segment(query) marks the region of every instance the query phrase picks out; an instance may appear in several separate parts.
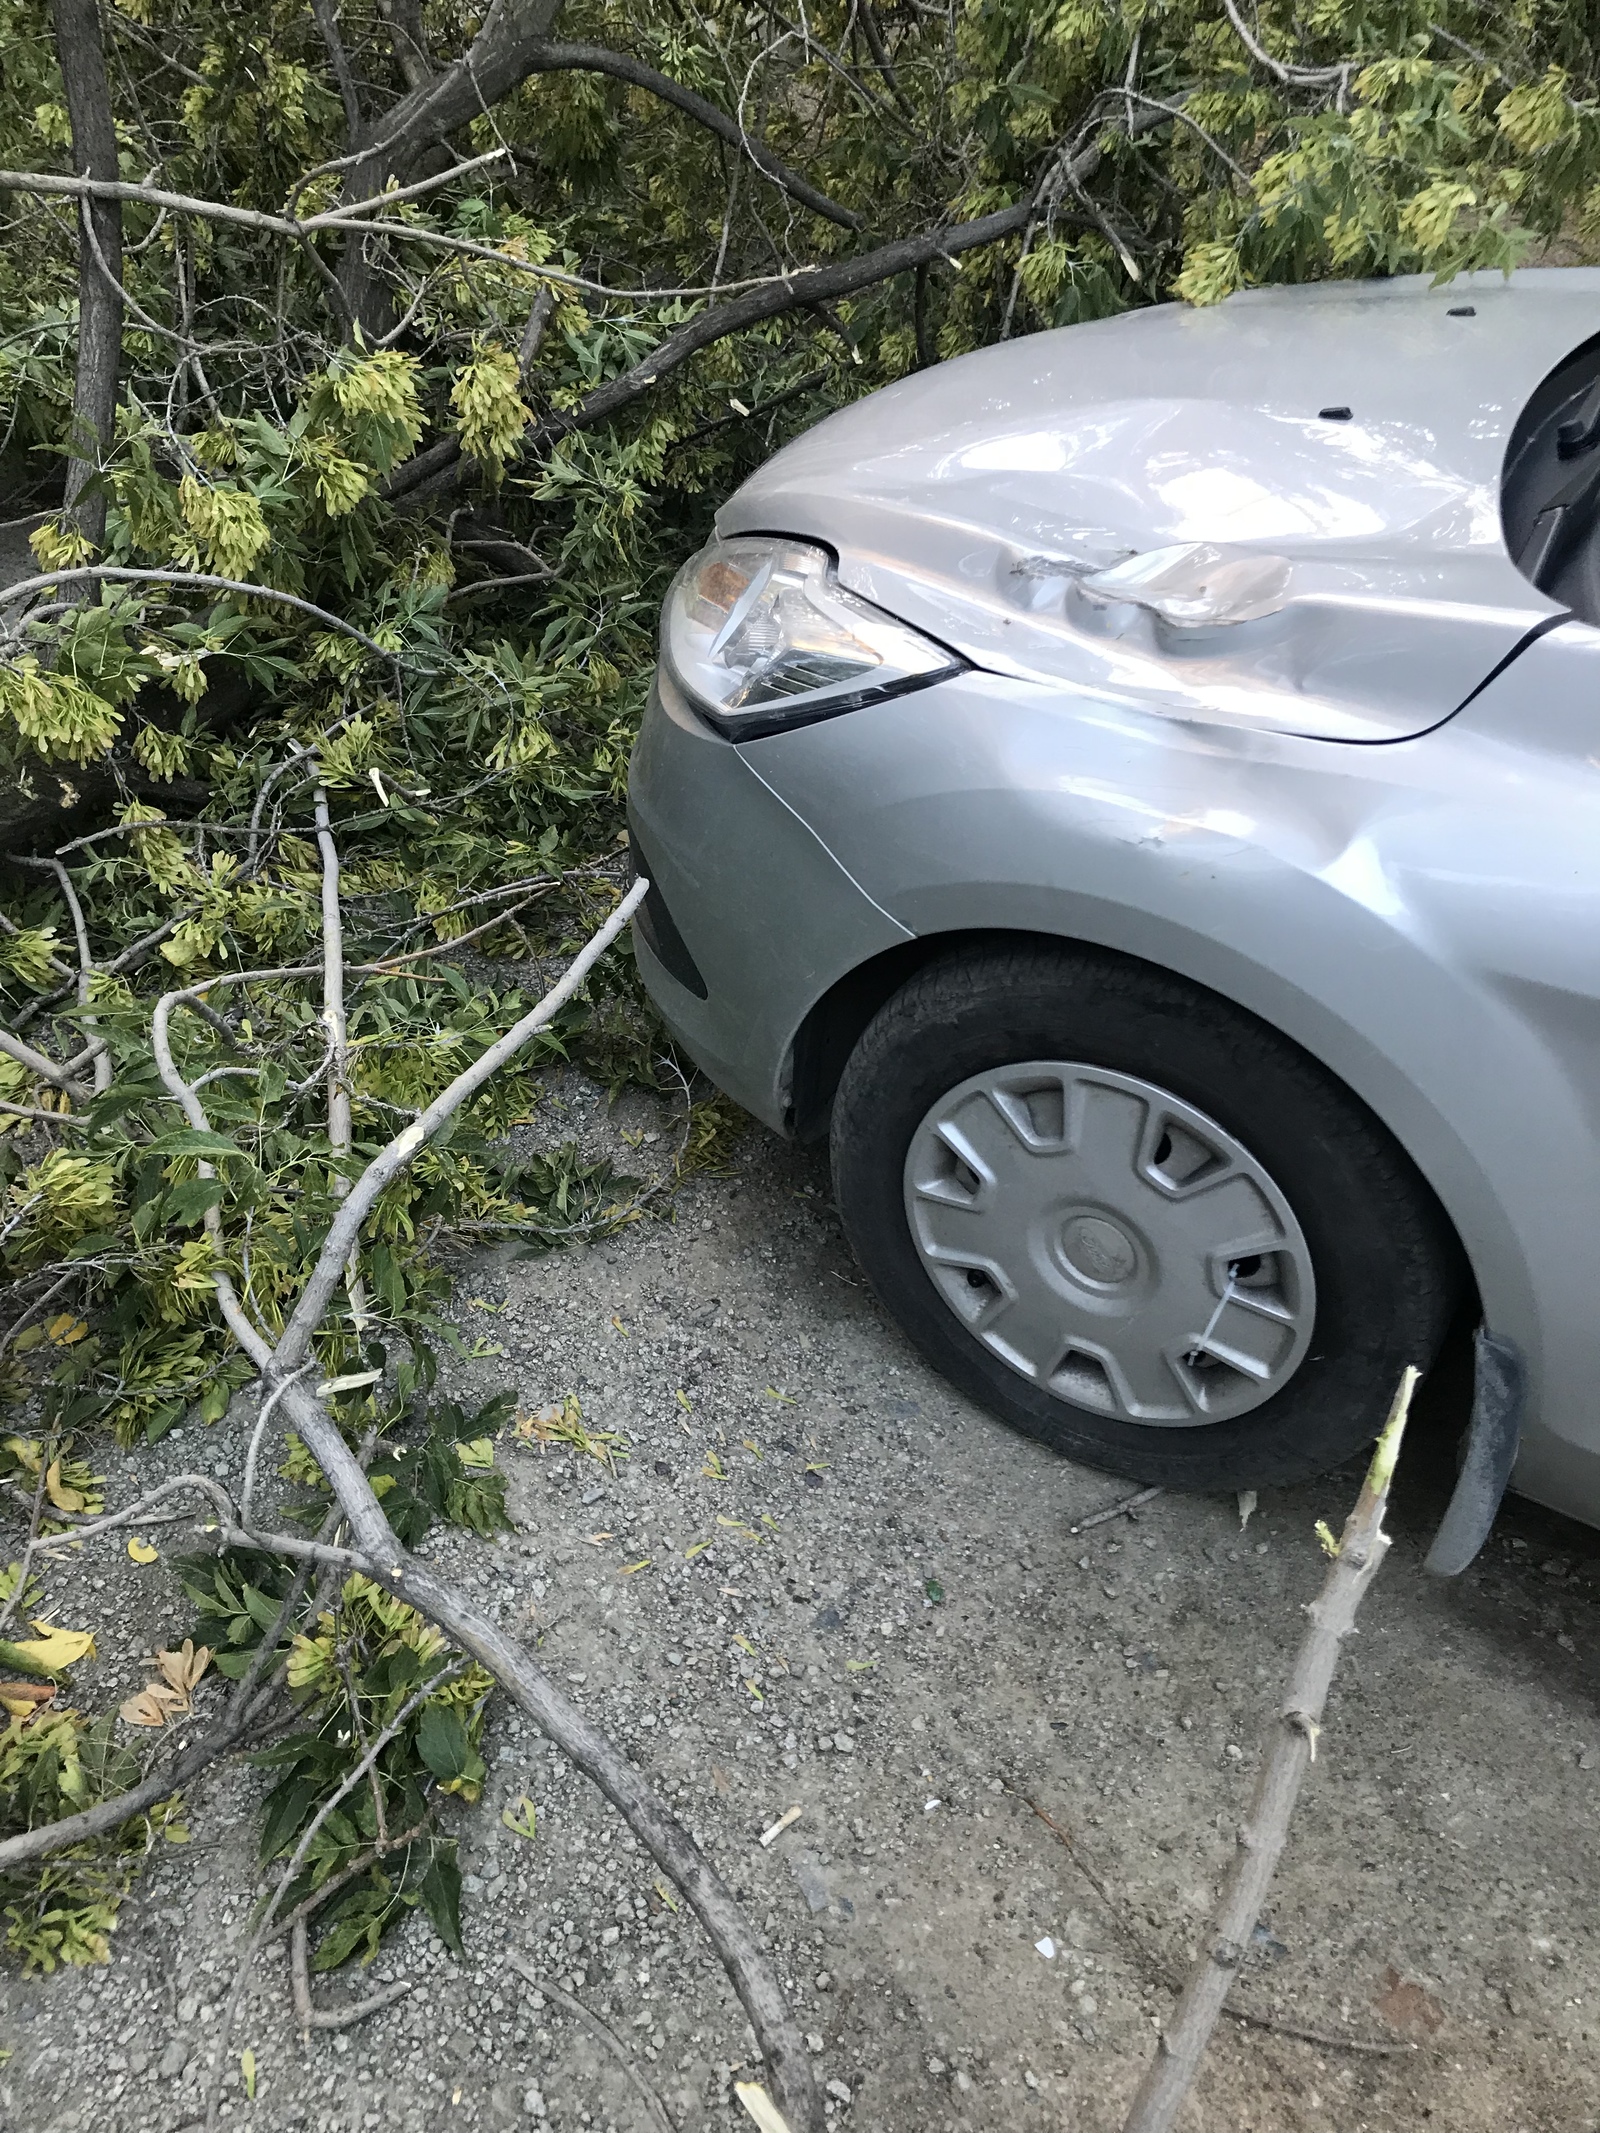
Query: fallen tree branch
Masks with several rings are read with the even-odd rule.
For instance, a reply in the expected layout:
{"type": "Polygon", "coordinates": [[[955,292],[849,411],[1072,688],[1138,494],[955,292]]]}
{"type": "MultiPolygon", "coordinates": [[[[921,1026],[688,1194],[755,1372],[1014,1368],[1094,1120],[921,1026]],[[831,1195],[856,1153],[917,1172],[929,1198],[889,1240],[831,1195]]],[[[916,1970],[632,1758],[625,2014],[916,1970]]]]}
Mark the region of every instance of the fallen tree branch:
{"type": "Polygon", "coordinates": [[[413,1988],[410,1980],[397,1981],[342,2009],[322,2010],[315,2007],[311,1994],[308,1952],[308,1930],[305,1917],[298,1915],[289,1931],[291,1982],[297,2019],[304,2034],[344,2030],[406,1996],[413,1988]]]}
{"type": "MultiPolygon", "coordinates": [[[[380,1197],[439,1129],[545,1026],[582,985],[590,971],[641,903],[649,885],[642,879],[634,885],[557,983],[533,1009],[461,1074],[373,1159],[334,1217],[307,1282],[270,1358],[272,1379],[294,1371],[304,1361],[366,1218],[380,1197]]],[[[197,1103],[192,1112],[184,1105],[191,1123],[210,1130],[197,1103]]]]}
{"type": "Polygon", "coordinates": [[[1270,54],[1244,22],[1235,0],[1223,0],[1225,11],[1236,34],[1251,56],[1281,83],[1300,86],[1340,85],[1341,104],[1356,62],[1345,61],[1322,67],[1308,67],[1282,61],[1270,54]]]}
{"type": "Polygon", "coordinates": [[[23,1066],[40,1079],[80,1101],[86,1101],[91,1093],[87,1086],[69,1075],[65,1069],[4,1028],[0,1026],[0,1050],[23,1066]]]}
{"type": "MultiPolygon", "coordinates": [[[[305,614],[350,637],[381,658],[394,662],[405,656],[382,645],[348,621],[301,597],[267,585],[178,569],[149,569],[95,564],[91,567],[64,568],[17,580],[0,589],[0,608],[19,599],[60,584],[100,581],[184,585],[204,589],[213,589],[282,604],[305,614]]],[[[145,823],[133,827],[148,828],[160,825],[145,823]]]]}
{"type": "Polygon", "coordinates": [[[838,204],[783,162],[761,139],[701,95],[631,55],[588,44],[544,43],[527,47],[529,74],[569,71],[598,73],[645,90],[676,108],[739,151],[757,171],[805,207],[841,227],[854,231],[864,226],[862,216],[838,204]]]}
{"type": "Polygon", "coordinates": [[[450,1681],[464,1672],[467,1662],[463,1658],[429,1675],[371,1742],[363,1756],[322,1801],[308,1821],[242,1954],[219,2025],[213,2070],[209,2082],[205,2123],[208,2129],[215,2127],[220,2107],[222,2085],[228,2063],[231,2034],[261,1947],[266,1941],[280,1902],[303,1866],[316,1836],[340,1802],[363,1782],[383,1751],[401,1732],[416,1712],[450,1681]]]}
{"type": "Polygon", "coordinates": [[[1300,1786],[1315,1755],[1324,1707],[1343,1641],[1354,1629],[1356,1613],[1391,1544],[1382,1523],[1410,1404],[1421,1373],[1407,1367],[1356,1504],[1337,1543],[1323,1536],[1334,1557],[1321,1594],[1307,1609],[1310,1620],[1264,1760],[1230,1870],[1197,1961],[1126,2118],[1122,2133],[1171,2133],[1245,1953],[1285,1842],[1300,1786]]]}
{"type": "MultiPolygon", "coordinates": [[[[725,1884],[633,1765],[554,1684],[524,1649],[468,1605],[456,1590],[400,1545],[364,1472],[323,1403],[298,1376],[365,1221],[383,1192],[436,1133],[569,999],[649,890],[641,877],[539,1005],[459,1076],[368,1165],[329,1226],[310,1275],[278,1341],[272,1342],[246,1311],[224,1267],[220,1216],[214,1206],[204,1217],[219,1254],[213,1275],[219,1309],[328,1481],[356,1545],[352,1552],[225,1531],[222,1538],[362,1570],[435,1623],[459,1650],[492,1672],[521,1708],[613,1804],[698,1915],[740,1998],[769,2066],[777,2099],[795,2133],[821,2133],[823,2118],[811,2064],[769,1958],[725,1884]]],[[[206,988],[163,996],[152,1020],[152,1047],[163,1083],[197,1130],[212,1130],[200,1098],[175,1066],[168,1033],[172,1010],[206,988]]]]}
{"type": "MultiPolygon", "coordinates": [[[[351,1185],[343,1167],[352,1150],[352,1117],[349,1072],[348,1030],[344,994],[345,967],[339,894],[340,860],[333,836],[326,788],[318,785],[313,794],[317,842],[322,863],[321,904],[324,946],[323,969],[323,1019],[328,1041],[328,1135],[332,1159],[332,1192],[337,1202],[346,1199],[351,1185]]],[[[366,1292],[360,1271],[358,1247],[352,1245],[345,1269],[345,1283],[356,1337],[363,1335],[368,1317],[366,1292]]]]}
{"type": "MultiPolygon", "coordinates": [[[[82,535],[96,547],[103,541],[108,499],[96,480],[113,441],[120,380],[123,309],[121,278],[121,208],[114,198],[84,198],[81,207],[85,240],[79,261],[77,342],[71,438],[63,509],[82,535]],[[96,271],[95,254],[105,267],[104,278],[96,271]]],[[[51,0],[51,19],[57,58],[69,118],[73,166],[90,179],[115,179],[118,171],[118,141],[107,76],[98,0],[51,0]]]]}
{"type": "MultiPolygon", "coordinates": [[[[545,444],[612,418],[705,348],[787,311],[848,295],[938,259],[954,260],[960,253],[992,244],[1023,230],[1036,210],[1031,200],[964,223],[947,225],[844,260],[799,268],[709,308],[687,322],[633,368],[591,390],[574,410],[549,412],[525,432],[519,450],[524,458],[545,444]]],[[[463,456],[458,440],[450,437],[413,456],[390,476],[383,493],[391,499],[431,492],[453,475],[463,456]]],[[[1086,219],[1068,215],[1057,219],[1070,222],[1086,219]]]]}

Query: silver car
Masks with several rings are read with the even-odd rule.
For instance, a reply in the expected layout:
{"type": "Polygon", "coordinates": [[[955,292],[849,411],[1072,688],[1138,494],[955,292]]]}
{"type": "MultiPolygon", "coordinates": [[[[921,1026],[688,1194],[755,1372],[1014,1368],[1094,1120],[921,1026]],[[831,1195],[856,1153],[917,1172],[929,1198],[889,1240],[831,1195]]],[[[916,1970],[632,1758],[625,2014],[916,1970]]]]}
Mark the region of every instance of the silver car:
{"type": "Polygon", "coordinates": [[[1371,1439],[1405,1363],[1430,1364],[1456,1312],[1478,1325],[1476,1397],[1459,1484],[1431,1559],[1448,1571],[1476,1552],[1506,1485],[1600,1523],[1600,271],[1572,269],[1249,292],[1202,312],[1170,305],[1018,340],[921,372],[825,421],[776,456],[732,497],[666,601],[660,667],[631,771],[635,862],[653,884],[635,927],[639,967],[669,1026],[710,1077],[771,1128],[807,1140],[830,1134],[837,1202],[851,1244],[880,1298],[926,1357],[977,1402],[1072,1457],[1152,1483],[1234,1489],[1307,1478],[1371,1439]]]}

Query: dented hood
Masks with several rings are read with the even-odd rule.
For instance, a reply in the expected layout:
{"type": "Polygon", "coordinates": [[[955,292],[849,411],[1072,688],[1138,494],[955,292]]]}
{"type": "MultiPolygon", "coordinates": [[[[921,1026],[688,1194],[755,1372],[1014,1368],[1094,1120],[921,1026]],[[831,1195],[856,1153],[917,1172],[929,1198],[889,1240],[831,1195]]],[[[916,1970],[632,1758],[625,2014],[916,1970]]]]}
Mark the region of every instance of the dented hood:
{"type": "Polygon", "coordinates": [[[1511,427],[1541,379],[1600,327],[1600,269],[1464,276],[1437,290],[1421,278],[1244,293],[1205,311],[1169,304],[1013,341],[921,372],[829,418],[773,458],[721,510],[721,532],[785,532],[831,545],[845,584],[986,668],[1183,716],[1354,741],[1401,739],[1446,719],[1537,622],[1562,610],[1520,576],[1502,540],[1499,480],[1511,427]],[[1192,542],[1283,560],[1282,595],[1272,612],[1205,628],[1176,627],[1147,607],[1086,597],[1083,576],[1121,557],[1192,542]]]}

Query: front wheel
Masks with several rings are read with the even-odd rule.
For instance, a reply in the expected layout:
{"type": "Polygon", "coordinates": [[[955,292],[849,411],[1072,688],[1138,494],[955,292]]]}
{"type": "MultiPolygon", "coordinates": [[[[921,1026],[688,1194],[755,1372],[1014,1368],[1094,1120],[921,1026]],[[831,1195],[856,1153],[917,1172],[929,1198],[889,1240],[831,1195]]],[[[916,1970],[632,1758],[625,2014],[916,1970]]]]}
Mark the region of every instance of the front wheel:
{"type": "Polygon", "coordinates": [[[1145,1481],[1198,1490],[1301,1481],[1356,1452],[1375,1435],[1405,1364],[1430,1365],[1450,1317],[1454,1253],[1433,1198],[1395,1141],[1345,1088],[1269,1026],[1185,980],[1107,952],[1041,943],[960,950],[923,968],[878,1012],[847,1063],[834,1106],[832,1149],[836,1197],[851,1246],[881,1300],[930,1362],[979,1403],[1070,1457],[1145,1481]]]}

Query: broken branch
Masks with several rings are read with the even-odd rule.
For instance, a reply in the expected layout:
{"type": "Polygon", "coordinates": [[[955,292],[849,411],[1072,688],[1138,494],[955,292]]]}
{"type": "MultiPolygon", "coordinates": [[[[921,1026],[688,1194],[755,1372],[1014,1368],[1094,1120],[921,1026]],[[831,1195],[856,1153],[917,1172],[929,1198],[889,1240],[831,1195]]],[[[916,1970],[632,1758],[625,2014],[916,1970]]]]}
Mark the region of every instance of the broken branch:
{"type": "Polygon", "coordinates": [[[1419,1370],[1407,1366],[1358,1499],[1339,1541],[1321,1594],[1307,1609],[1311,1623],[1297,1656],[1231,1868],[1196,1963],[1124,2123],[1123,2133],[1171,2133],[1244,1956],[1284,1845],[1300,1786],[1315,1756],[1322,1715],[1343,1639],[1353,1631],[1356,1613],[1391,1544],[1381,1524],[1419,1370]]]}

